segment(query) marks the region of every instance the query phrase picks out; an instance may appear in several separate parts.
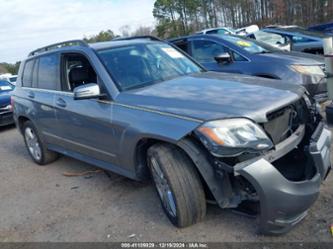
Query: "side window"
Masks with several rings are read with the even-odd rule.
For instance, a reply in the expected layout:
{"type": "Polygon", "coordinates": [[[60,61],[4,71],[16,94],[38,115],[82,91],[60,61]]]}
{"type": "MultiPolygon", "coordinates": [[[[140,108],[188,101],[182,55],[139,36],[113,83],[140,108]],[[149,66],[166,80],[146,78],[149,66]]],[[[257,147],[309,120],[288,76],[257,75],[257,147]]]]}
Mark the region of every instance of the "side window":
{"type": "Polygon", "coordinates": [[[249,61],[241,55],[235,52],[232,52],[232,54],[234,61],[249,61]]]}
{"type": "Polygon", "coordinates": [[[59,55],[57,54],[51,54],[44,56],[40,57],[39,61],[38,70],[38,87],[42,89],[56,90],[60,82],[59,61],[59,55]]]}
{"type": "Polygon", "coordinates": [[[38,69],[39,59],[36,59],[33,69],[32,76],[32,86],[33,88],[37,88],[38,86],[38,69]]]}
{"type": "Polygon", "coordinates": [[[304,37],[298,36],[293,36],[292,38],[292,42],[295,43],[302,43],[309,42],[313,42],[314,40],[304,37]]]}
{"type": "Polygon", "coordinates": [[[173,45],[175,45],[182,50],[187,53],[188,53],[188,43],[186,42],[177,42],[173,45]]]}
{"type": "Polygon", "coordinates": [[[26,62],[24,68],[22,80],[22,86],[25,87],[32,87],[33,70],[35,62],[35,60],[30,60],[26,62]]]}
{"type": "Polygon", "coordinates": [[[214,56],[215,57],[219,55],[228,51],[225,47],[215,42],[204,40],[196,40],[192,42],[192,55],[197,61],[202,62],[215,62],[214,56]]]}
{"type": "MultiPolygon", "coordinates": [[[[97,83],[97,75],[87,58],[80,54],[64,54],[62,60],[62,75],[62,90],[71,92],[77,87],[86,84],[93,83],[97,83]]],[[[100,86],[103,93],[104,90],[102,86],[100,86]]]]}

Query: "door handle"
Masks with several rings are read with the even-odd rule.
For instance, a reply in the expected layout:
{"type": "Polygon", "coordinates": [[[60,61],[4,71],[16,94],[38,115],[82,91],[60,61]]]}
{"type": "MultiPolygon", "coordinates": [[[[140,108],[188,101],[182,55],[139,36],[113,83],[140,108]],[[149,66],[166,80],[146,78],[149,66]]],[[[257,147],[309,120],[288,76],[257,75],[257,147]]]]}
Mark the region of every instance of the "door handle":
{"type": "Polygon", "coordinates": [[[30,91],[28,93],[28,97],[33,99],[34,97],[35,99],[35,95],[34,92],[30,91]]]}
{"type": "Polygon", "coordinates": [[[60,107],[66,107],[67,105],[65,101],[61,98],[58,98],[56,101],[56,105],[60,107]]]}

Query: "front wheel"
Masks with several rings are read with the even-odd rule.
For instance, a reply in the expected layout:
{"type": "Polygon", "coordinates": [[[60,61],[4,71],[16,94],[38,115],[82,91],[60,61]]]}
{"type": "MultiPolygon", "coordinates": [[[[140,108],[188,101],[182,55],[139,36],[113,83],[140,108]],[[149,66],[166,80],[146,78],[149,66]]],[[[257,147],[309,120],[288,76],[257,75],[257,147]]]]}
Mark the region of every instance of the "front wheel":
{"type": "Polygon", "coordinates": [[[206,216],[206,202],[204,190],[198,173],[189,157],[181,150],[173,145],[161,144],[157,144],[149,148],[147,159],[150,170],[163,208],[168,217],[173,224],[178,227],[187,227],[200,221],[206,216]]]}

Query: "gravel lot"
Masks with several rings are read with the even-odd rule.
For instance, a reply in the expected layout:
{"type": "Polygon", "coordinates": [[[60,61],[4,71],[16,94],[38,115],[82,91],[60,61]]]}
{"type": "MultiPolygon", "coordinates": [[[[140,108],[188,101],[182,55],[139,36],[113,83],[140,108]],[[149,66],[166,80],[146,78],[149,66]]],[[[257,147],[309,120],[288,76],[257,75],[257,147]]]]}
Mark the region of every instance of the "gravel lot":
{"type": "Polygon", "coordinates": [[[209,205],[206,219],[201,223],[185,229],[175,229],[164,215],[156,194],[150,183],[141,184],[127,179],[114,174],[109,176],[103,173],[94,173],[89,176],[69,177],[64,176],[63,172],[82,172],[88,170],[97,170],[92,166],[66,157],[62,157],[52,164],[43,167],[35,165],[30,159],[25,147],[21,136],[13,126],[0,129],[0,241],[64,241],[68,242],[105,241],[202,241],[208,242],[231,241],[282,241],[286,242],[297,241],[323,241],[332,242],[333,238],[329,231],[329,227],[333,222],[333,173],[327,180],[322,187],[320,198],[311,209],[306,219],[292,231],[286,235],[276,237],[256,235],[256,220],[234,214],[229,210],[222,210],[213,205],[209,205]]]}

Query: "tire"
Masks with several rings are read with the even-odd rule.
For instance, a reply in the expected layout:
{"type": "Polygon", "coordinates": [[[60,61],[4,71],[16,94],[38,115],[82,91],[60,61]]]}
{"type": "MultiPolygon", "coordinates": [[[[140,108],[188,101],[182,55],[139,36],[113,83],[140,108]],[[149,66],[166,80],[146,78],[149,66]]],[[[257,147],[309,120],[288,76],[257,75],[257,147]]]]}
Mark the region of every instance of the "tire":
{"type": "Polygon", "coordinates": [[[158,195],[160,199],[163,208],[170,221],[176,226],[181,228],[192,225],[202,220],[206,214],[206,202],[204,190],[198,173],[189,157],[181,150],[173,145],[163,144],[156,144],[148,149],[147,158],[148,165],[152,175],[158,195]]]}
{"type": "Polygon", "coordinates": [[[45,143],[41,138],[36,128],[31,121],[26,121],[23,126],[23,135],[25,143],[27,149],[29,154],[35,163],[39,164],[40,165],[45,165],[50,163],[54,161],[58,158],[58,154],[55,152],[49,151],[45,143]]]}

